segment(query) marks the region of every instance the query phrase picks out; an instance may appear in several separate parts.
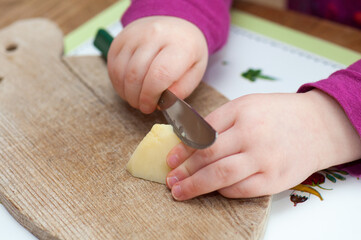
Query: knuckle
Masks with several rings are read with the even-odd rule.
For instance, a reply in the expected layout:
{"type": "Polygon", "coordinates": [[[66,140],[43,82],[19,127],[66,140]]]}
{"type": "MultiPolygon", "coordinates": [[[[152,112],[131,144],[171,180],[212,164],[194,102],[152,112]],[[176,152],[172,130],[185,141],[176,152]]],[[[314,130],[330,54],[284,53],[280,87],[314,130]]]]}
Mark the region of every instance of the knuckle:
{"type": "Polygon", "coordinates": [[[227,184],[230,180],[234,174],[235,170],[235,168],[231,166],[227,165],[222,165],[224,166],[217,166],[215,169],[215,174],[216,178],[220,181],[222,185],[227,184]]]}
{"type": "Polygon", "coordinates": [[[191,176],[194,172],[195,171],[192,171],[190,166],[188,166],[189,162],[185,162],[187,163],[183,164],[183,168],[185,173],[186,173],[187,176],[191,176]]]}
{"type": "Polygon", "coordinates": [[[213,155],[214,157],[215,151],[213,148],[214,147],[210,147],[203,150],[199,151],[198,150],[199,157],[202,159],[207,159],[212,158],[213,155]]]}
{"type": "Polygon", "coordinates": [[[191,197],[196,196],[201,194],[201,191],[200,184],[195,183],[193,179],[189,181],[188,182],[188,183],[186,187],[184,188],[185,190],[184,195],[187,197],[191,197]]]}
{"type": "Polygon", "coordinates": [[[165,31],[164,29],[165,29],[164,23],[163,23],[158,20],[153,20],[147,27],[145,31],[142,33],[143,35],[144,40],[148,42],[149,41],[154,41],[154,39],[162,39],[165,31]]]}
{"type": "Polygon", "coordinates": [[[131,67],[125,74],[125,82],[128,83],[133,84],[137,82],[138,76],[138,72],[136,68],[135,67],[131,67]]]}
{"type": "Polygon", "coordinates": [[[172,78],[172,74],[169,71],[167,66],[163,65],[159,65],[157,66],[156,66],[151,70],[150,75],[151,80],[153,80],[155,82],[160,81],[164,81],[168,80],[172,78]]]}
{"type": "Polygon", "coordinates": [[[165,26],[164,22],[158,19],[153,21],[152,22],[149,28],[148,27],[149,34],[155,36],[153,35],[157,35],[163,32],[165,28],[166,24],[165,26]]]}

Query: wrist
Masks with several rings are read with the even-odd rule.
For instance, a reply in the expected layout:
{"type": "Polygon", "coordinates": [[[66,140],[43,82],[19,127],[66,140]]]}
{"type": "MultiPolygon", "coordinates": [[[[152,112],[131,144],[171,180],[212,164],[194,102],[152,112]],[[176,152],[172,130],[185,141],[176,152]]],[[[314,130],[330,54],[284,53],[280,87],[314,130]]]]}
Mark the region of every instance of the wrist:
{"type": "Polygon", "coordinates": [[[353,161],[361,158],[361,140],[357,132],[349,120],[340,104],[332,97],[326,93],[317,89],[314,89],[304,94],[304,95],[308,100],[309,107],[312,108],[313,116],[318,119],[319,133],[325,135],[329,142],[325,146],[326,150],[333,152],[332,157],[334,158],[321,160],[320,169],[326,168],[337,165],[353,161]]]}

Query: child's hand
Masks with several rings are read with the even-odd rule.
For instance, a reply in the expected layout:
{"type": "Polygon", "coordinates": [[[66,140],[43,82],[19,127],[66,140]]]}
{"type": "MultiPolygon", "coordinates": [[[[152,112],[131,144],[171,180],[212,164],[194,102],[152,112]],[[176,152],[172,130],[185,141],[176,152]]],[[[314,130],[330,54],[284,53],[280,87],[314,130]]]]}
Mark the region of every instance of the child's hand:
{"type": "Polygon", "coordinates": [[[195,151],[187,148],[182,144],[177,145],[169,154],[167,160],[169,166],[174,169],[167,175],[167,185],[171,188],[174,198],[178,200],[185,200],[217,190],[225,197],[236,198],[246,198],[274,194],[290,188],[298,184],[316,171],[361,158],[361,140],[341,108],[335,100],[317,89],[303,94],[258,94],[242,97],[226,104],[208,116],[207,120],[220,133],[217,140],[209,149],[195,151]]]}
{"type": "Polygon", "coordinates": [[[201,80],[205,71],[208,59],[208,52],[206,39],[203,34],[196,26],[189,22],[179,18],[163,16],[153,16],[136,20],[124,28],[124,29],[115,39],[110,48],[108,56],[108,72],[113,85],[118,94],[132,106],[139,109],[144,113],[150,113],[154,111],[161,93],[168,88],[180,98],[185,98],[194,90],[201,80]]]}

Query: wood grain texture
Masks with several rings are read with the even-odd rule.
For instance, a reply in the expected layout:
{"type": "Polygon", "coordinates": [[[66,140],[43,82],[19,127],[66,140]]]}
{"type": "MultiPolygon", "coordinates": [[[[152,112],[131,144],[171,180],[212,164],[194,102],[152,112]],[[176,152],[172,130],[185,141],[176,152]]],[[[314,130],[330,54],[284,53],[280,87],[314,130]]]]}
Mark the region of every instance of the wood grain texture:
{"type": "MultiPolygon", "coordinates": [[[[104,62],[99,57],[61,58],[62,35],[59,29],[51,22],[40,19],[17,22],[0,32],[0,110],[0,200],[12,215],[24,226],[40,239],[260,239],[265,228],[271,199],[267,197],[251,199],[235,200],[226,199],[215,193],[184,202],[177,202],[173,200],[168,189],[163,185],[134,178],[125,171],[125,165],[137,145],[155,122],[165,122],[159,112],[149,115],[144,115],[133,109],[116,95],[110,84],[104,62]]],[[[204,116],[228,100],[210,87],[202,84],[188,100],[204,116]]]]}
{"type": "Polygon", "coordinates": [[[117,1],[117,0],[59,0],[0,0],[0,29],[18,20],[38,17],[42,17],[50,19],[57,23],[57,24],[61,29],[64,34],[66,34],[78,27],[117,1]]]}
{"type": "Polygon", "coordinates": [[[233,2],[245,2],[255,4],[267,6],[275,8],[284,9],[286,8],[287,4],[287,0],[253,0],[233,0],[233,2]]]}

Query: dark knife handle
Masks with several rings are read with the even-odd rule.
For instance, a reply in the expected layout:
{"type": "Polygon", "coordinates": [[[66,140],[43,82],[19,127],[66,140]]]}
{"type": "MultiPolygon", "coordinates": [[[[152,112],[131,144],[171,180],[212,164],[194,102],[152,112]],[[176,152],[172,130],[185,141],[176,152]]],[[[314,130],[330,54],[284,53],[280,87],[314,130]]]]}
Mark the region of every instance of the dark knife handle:
{"type": "Polygon", "coordinates": [[[95,39],[93,43],[96,48],[101,52],[103,57],[106,59],[107,59],[108,52],[111,44],[114,38],[104,29],[99,29],[96,35],[95,39]]]}

